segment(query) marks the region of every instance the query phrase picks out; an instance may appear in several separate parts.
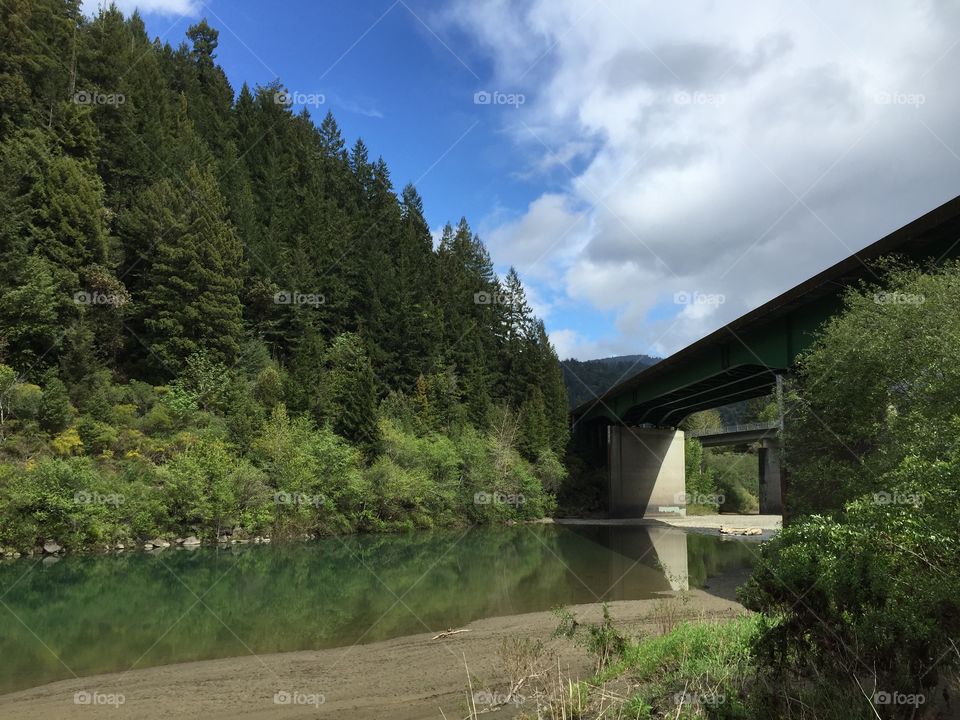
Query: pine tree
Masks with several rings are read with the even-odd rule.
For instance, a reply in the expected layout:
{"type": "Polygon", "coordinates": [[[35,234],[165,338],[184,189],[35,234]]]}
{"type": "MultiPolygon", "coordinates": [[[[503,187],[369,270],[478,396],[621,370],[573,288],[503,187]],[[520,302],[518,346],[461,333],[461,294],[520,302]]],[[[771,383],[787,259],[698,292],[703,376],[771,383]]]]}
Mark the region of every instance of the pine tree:
{"type": "Polygon", "coordinates": [[[147,285],[143,294],[143,325],[146,330],[145,341],[154,360],[168,373],[176,373],[190,355],[203,350],[215,361],[230,365],[235,360],[243,332],[239,294],[242,275],[241,261],[242,253],[233,228],[227,217],[227,210],[211,171],[191,166],[187,174],[188,189],[164,179],[150,189],[145,206],[146,213],[153,221],[152,233],[157,239],[147,285]]]}
{"type": "Polygon", "coordinates": [[[535,346],[538,357],[539,386],[543,388],[545,419],[548,427],[549,445],[558,456],[563,456],[569,439],[569,412],[568,399],[561,366],[554,348],[550,342],[542,320],[537,319],[534,324],[534,332],[535,346]]]}
{"type": "Polygon", "coordinates": [[[370,455],[374,452],[378,443],[376,379],[360,335],[345,333],[335,339],[325,357],[326,374],[325,381],[331,425],[336,433],[358,444],[370,455]]]}

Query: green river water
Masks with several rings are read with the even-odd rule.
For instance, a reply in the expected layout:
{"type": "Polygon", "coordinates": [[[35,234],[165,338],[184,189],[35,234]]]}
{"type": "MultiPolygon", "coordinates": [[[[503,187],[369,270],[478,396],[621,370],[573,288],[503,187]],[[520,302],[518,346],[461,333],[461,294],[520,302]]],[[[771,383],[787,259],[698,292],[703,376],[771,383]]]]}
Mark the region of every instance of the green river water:
{"type": "Polygon", "coordinates": [[[546,610],[565,604],[650,598],[677,587],[702,587],[709,577],[750,566],[758,547],[674,529],[653,527],[524,525],[408,534],[329,538],[297,544],[239,545],[226,548],[172,549],[111,555],[73,555],[56,560],[21,559],[0,564],[0,692],[8,692],[70,677],[211,658],[333,647],[455,627],[480,618],[546,610]]]}

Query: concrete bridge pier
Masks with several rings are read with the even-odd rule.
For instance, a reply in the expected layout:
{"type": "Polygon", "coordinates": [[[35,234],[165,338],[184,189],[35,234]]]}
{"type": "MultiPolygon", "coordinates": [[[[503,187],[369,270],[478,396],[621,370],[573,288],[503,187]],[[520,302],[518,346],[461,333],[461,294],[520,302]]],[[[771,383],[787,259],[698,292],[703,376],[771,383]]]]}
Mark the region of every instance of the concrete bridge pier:
{"type": "Polygon", "coordinates": [[[685,516],[685,477],[684,432],[677,430],[630,427],[611,425],[608,429],[609,512],[612,517],[630,517],[685,516]]]}
{"type": "Polygon", "coordinates": [[[769,437],[761,440],[758,450],[759,474],[759,514],[783,514],[783,487],[785,479],[785,474],[782,462],[782,440],[778,437],[769,437]]]}

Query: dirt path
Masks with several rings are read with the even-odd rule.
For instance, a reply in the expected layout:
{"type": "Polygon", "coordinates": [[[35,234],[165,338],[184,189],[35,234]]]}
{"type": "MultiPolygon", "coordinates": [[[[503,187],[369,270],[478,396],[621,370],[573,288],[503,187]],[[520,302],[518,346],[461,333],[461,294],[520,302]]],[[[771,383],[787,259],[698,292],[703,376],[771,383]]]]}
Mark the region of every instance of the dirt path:
{"type": "MultiPolygon", "coordinates": [[[[475,621],[467,626],[471,631],[434,641],[428,633],[346,648],[232,658],[172,665],[58,682],[0,697],[0,718],[31,720],[98,718],[152,720],[199,718],[203,720],[341,718],[353,720],[404,720],[464,718],[466,714],[467,679],[463,658],[468,662],[475,692],[505,693],[506,683],[498,653],[502,640],[517,637],[541,638],[561,654],[564,670],[577,677],[590,675],[591,661],[568,641],[548,639],[558,622],[551,612],[541,612],[475,621]],[[274,698],[290,698],[292,702],[278,705],[274,698]],[[75,697],[92,700],[90,704],[77,704],[75,697]]],[[[726,577],[711,583],[710,593],[694,589],[682,614],[688,617],[722,618],[738,614],[742,609],[732,598],[733,589],[743,578],[726,577]]],[[[610,603],[615,624],[629,631],[654,631],[656,599],[610,603]]],[[[595,604],[572,607],[582,620],[599,620],[600,606],[595,604]]],[[[497,718],[511,717],[508,710],[496,713],[497,718]]]]}

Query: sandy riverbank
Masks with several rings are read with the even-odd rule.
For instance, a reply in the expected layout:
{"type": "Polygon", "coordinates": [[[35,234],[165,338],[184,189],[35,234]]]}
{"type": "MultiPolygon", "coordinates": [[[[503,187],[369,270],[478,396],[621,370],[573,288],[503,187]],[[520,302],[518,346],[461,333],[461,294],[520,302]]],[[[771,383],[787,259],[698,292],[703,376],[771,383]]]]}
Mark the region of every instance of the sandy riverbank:
{"type": "MultiPolygon", "coordinates": [[[[58,682],[0,697],[0,717],[42,720],[81,718],[135,718],[139,720],[172,720],[182,718],[225,719],[349,718],[353,720],[408,720],[465,717],[466,679],[464,656],[469,664],[474,691],[504,692],[506,683],[498,651],[503,640],[515,637],[540,638],[560,653],[566,671],[575,676],[589,676],[591,665],[589,658],[567,641],[548,638],[558,622],[550,611],[478,620],[466,626],[470,631],[434,641],[432,632],[354,647],[222,659],[165,666],[58,682]],[[123,696],[123,704],[75,704],[76,693],[98,693],[97,700],[104,702],[123,696]],[[276,704],[274,696],[286,692],[304,704],[276,704]]],[[[731,575],[712,579],[709,591],[692,590],[683,615],[716,619],[737,615],[742,609],[734,600],[734,589],[745,577],[731,575]]],[[[652,616],[657,600],[611,602],[611,612],[618,626],[630,631],[655,632],[656,624],[652,616]]],[[[583,620],[597,620],[600,616],[599,604],[572,607],[583,620]]],[[[498,717],[511,717],[509,710],[496,713],[498,717]]]]}
{"type": "MultiPolygon", "coordinates": [[[[690,515],[682,517],[667,516],[655,518],[597,519],[560,518],[552,521],[557,524],[572,525],[621,525],[666,526],[681,528],[686,530],[705,534],[718,535],[721,527],[743,528],[760,528],[762,532],[762,539],[767,539],[782,528],[782,515],[712,514],[710,515],[690,515]]],[[[741,536],[730,536],[739,539],[746,539],[741,536]]]]}

